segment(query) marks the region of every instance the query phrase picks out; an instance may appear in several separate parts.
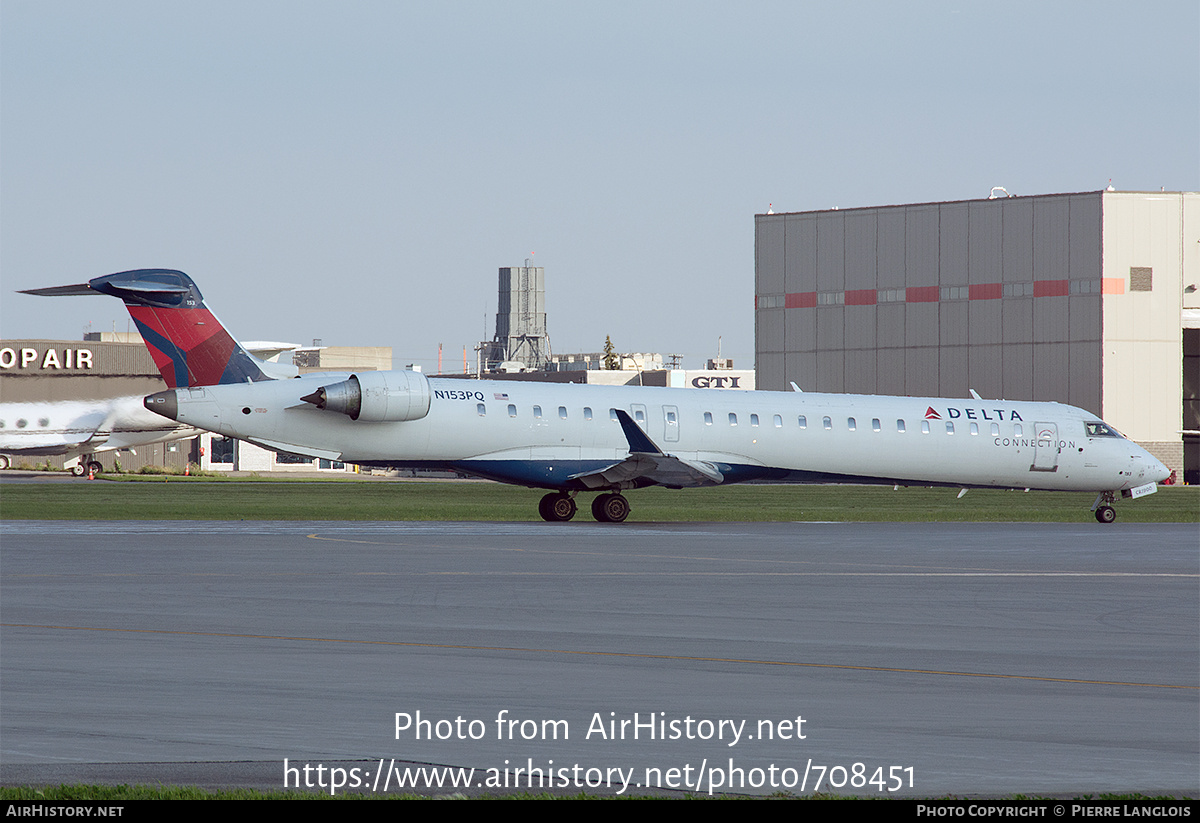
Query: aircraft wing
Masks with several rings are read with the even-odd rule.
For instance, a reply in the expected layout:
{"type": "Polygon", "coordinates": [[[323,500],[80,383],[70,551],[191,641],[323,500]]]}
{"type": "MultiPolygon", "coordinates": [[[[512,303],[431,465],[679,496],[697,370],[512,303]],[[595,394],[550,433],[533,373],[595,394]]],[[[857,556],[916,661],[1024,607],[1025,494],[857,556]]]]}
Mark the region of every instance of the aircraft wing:
{"type": "Polygon", "coordinates": [[[630,447],[630,456],[601,470],[572,475],[569,479],[578,481],[587,489],[616,487],[620,488],[651,483],[676,488],[715,485],[724,482],[724,476],[714,465],[705,462],[688,460],[662,452],[624,410],[616,410],[617,416],[630,447]]]}
{"type": "Polygon", "coordinates": [[[639,480],[674,488],[692,487],[719,484],[723,482],[723,475],[709,464],[696,461],[690,461],[667,454],[654,455],[640,453],[631,455],[627,458],[602,470],[572,475],[570,479],[577,480],[587,489],[635,486],[639,480]]]}

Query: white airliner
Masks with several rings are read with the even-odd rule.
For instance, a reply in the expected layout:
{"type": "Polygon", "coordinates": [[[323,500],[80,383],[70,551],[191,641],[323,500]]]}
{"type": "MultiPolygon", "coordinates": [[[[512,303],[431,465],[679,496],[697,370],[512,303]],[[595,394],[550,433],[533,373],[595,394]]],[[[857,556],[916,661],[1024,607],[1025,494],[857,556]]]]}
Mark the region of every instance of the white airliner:
{"type": "Polygon", "coordinates": [[[140,270],[97,278],[68,293],[100,292],[122,297],[155,355],[155,340],[167,340],[172,350],[189,355],[158,360],[171,389],[145,397],[146,407],[170,419],[282,451],[374,466],[445,468],[513,484],[549,490],[538,506],[544,520],[565,521],[574,517],[578,493],[597,491],[591,507],[596,520],[620,523],[630,511],[622,491],[652,485],[680,488],[750,481],[924,485],[1088,491],[1098,493],[1092,508],[1100,522],[1113,522],[1115,497],[1151,494],[1169,472],[1162,463],[1089,412],[1061,404],[1018,401],[711,390],[428,378],[414,371],[366,372],[344,379],[318,374],[277,381],[254,369],[232,338],[215,347],[229,356],[202,369],[190,367],[198,333],[212,338],[214,321],[193,281],[180,271],[140,270]],[[213,386],[217,374],[238,377],[213,386]]]}
{"type": "Polygon", "coordinates": [[[102,471],[102,465],[94,458],[97,453],[116,450],[134,451],[136,447],[194,437],[202,432],[194,427],[169,421],[146,410],[141,395],[100,400],[33,403],[0,403],[0,469],[10,468],[14,456],[65,456],[70,458],[66,465],[75,476],[102,471]]]}

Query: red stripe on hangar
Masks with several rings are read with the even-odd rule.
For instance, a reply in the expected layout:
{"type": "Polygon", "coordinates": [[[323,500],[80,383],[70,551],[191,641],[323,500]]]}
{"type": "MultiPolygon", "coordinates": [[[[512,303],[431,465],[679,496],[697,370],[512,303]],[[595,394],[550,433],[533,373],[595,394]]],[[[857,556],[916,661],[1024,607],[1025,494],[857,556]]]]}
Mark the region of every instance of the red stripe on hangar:
{"type": "Polygon", "coordinates": [[[809,308],[817,306],[817,294],[814,290],[813,292],[788,293],[785,297],[785,308],[809,308]]]}
{"type": "Polygon", "coordinates": [[[1001,299],[1003,295],[1003,287],[1001,283],[989,283],[985,284],[977,284],[969,286],[969,300],[978,300],[1001,299]]]}

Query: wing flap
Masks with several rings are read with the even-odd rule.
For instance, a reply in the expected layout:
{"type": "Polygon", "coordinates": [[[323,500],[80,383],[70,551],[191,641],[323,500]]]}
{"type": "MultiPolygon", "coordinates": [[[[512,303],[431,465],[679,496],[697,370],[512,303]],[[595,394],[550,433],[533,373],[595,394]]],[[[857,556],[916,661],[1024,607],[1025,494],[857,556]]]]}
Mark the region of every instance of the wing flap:
{"type": "Polygon", "coordinates": [[[674,488],[694,487],[721,484],[725,478],[713,465],[699,461],[691,461],[668,454],[634,453],[624,460],[600,470],[572,475],[569,479],[579,481],[586,489],[609,488],[625,488],[635,485],[656,484],[674,488]]]}
{"type": "Polygon", "coordinates": [[[724,476],[713,464],[688,460],[663,452],[625,411],[617,409],[616,414],[627,440],[630,452],[628,457],[603,469],[571,475],[569,479],[579,481],[586,489],[607,488],[626,488],[638,485],[656,484],[676,488],[716,485],[724,482],[724,476]]]}

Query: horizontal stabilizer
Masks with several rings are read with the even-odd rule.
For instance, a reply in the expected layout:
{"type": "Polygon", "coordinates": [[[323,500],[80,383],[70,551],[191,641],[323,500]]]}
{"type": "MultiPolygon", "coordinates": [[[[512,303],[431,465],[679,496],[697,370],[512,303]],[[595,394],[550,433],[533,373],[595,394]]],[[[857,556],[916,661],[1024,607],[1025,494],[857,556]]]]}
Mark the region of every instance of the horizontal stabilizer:
{"type": "Polygon", "coordinates": [[[39,289],[19,290],[18,293],[42,296],[77,296],[99,293],[92,289],[88,283],[44,288],[39,289]]]}

